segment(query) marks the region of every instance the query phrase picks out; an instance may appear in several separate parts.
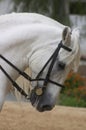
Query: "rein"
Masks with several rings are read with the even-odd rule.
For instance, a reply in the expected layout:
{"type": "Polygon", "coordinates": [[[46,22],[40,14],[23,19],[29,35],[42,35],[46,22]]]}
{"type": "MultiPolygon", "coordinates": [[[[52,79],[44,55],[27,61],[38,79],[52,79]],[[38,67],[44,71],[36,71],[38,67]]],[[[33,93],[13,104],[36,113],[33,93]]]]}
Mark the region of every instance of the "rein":
{"type": "MultiPolygon", "coordinates": [[[[40,87],[36,86],[35,88],[35,92],[37,96],[41,96],[43,94],[44,90],[45,87],[46,89],[47,84],[50,83],[58,86],[64,88],[62,87],[66,87],[65,86],[51,80],[50,81],[50,76],[54,65],[60,50],[62,48],[69,52],[73,51],[72,50],[72,49],[64,45],[63,44],[61,40],[59,44],[58,45],[58,46],[54,52],[45,64],[41,70],[38,74],[35,79],[32,79],[29,75],[22,71],[13,64],[3,56],[0,54],[0,58],[2,59],[13,68],[21,75],[25,78],[31,82],[38,81],[44,81],[43,86],[44,87],[40,87]],[[45,78],[40,78],[40,77],[42,74],[44,70],[47,66],[49,63],[50,63],[50,65],[47,73],[45,78]],[[50,62],[51,61],[51,64],[50,62]]],[[[0,68],[1,70],[11,82],[14,87],[24,96],[25,96],[26,99],[30,99],[29,95],[27,95],[25,91],[17,84],[5,70],[0,64],[0,68]]]]}

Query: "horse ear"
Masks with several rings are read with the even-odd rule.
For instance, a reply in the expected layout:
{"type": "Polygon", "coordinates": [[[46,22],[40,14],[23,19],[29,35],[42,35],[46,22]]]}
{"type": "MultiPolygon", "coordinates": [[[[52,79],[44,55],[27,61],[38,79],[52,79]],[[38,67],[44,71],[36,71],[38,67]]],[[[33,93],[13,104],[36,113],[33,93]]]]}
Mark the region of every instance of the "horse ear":
{"type": "Polygon", "coordinates": [[[69,27],[65,27],[62,33],[62,40],[65,45],[70,46],[71,40],[71,29],[69,27]]]}

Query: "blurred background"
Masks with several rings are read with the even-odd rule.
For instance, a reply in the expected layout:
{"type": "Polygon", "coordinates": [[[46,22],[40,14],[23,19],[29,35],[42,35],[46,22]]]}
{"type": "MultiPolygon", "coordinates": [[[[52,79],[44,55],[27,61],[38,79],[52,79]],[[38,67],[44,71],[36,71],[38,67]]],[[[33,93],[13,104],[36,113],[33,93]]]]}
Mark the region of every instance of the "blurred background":
{"type": "Polygon", "coordinates": [[[33,12],[42,14],[52,18],[60,22],[61,23],[73,27],[71,28],[78,27],[80,30],[80,40],[81,56],[81,60],[79,70],[77,74],[70,73],[65,83],[67,89],[66,90],[62,90],[62,92],[60,104],[66,105],[81,106],[86,107],[86,0],[0,0],[0,15],[9,13],[14,12],[33,12]],[[67,96],[64,96],[65,95],[67,96]]]}

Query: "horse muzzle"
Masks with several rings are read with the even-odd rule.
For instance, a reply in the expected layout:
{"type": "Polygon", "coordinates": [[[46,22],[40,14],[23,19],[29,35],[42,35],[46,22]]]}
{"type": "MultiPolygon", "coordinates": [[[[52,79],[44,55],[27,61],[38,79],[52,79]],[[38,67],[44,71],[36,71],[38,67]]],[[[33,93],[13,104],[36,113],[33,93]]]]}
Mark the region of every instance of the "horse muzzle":
{"type": "Polygon", "coordinates": [[[41,89],[37,88],[39,89],[34,89],[31,91],[30,100],[30,101],[32,105],[33,106],[40,112],[48,111],[52,110],[54,106],[52,104],[50,101],[50,100],[49,96],[45,96],[45,95],[44,91],[40,88],[41,89]]]}

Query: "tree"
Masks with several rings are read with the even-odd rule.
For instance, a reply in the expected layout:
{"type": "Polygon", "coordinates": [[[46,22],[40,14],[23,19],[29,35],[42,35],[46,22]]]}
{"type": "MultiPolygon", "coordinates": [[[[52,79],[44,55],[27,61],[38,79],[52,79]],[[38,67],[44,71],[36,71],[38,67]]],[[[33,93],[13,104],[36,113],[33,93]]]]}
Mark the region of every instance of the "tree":
{"type": "Polygon", "coordinates": [[[15,5],[15,10],[19,12],[20,11],[20,12],[22,11],[27,12],[25,11],[31,12],[35,12],[43,14],[52,18],[64,24],[69,25],[69,0],[14,0],[16,4],[15,5]],[[21,6],[19,5],[23,5],[21,6]],[[20,7],[20,9],[18,8],[20,7]]]}
{"type": "Polygon", "coordinates": [[[57,20],[62,23],[64,23],[68,25],[69,25],[70,22],[69,17],[69,0],[53,0],[53,9],[51,10],[53,10],[52,14],[52,18],[56,19],[57,20]]]}

